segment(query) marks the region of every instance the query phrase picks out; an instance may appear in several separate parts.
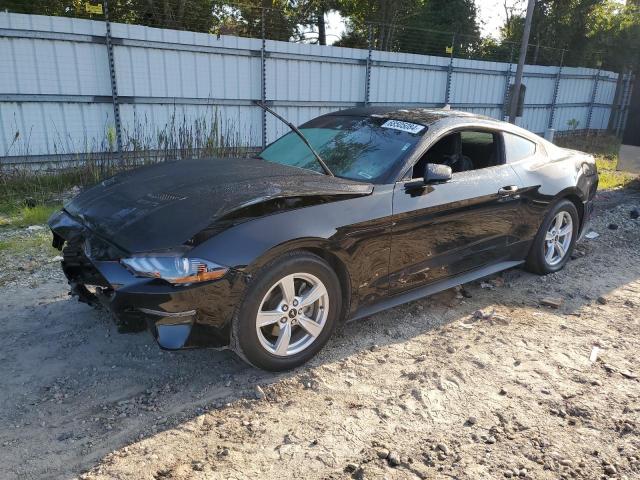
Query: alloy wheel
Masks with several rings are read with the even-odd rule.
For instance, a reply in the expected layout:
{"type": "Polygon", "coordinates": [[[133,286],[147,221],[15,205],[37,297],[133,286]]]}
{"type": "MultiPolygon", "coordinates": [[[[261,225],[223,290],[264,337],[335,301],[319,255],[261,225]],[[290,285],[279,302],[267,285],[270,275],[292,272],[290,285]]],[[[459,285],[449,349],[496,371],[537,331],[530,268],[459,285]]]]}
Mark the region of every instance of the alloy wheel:
{"type": "Polygon", "coordinates": [[[329,295],[325,286],[316,276],[308,273],[295,273],[283,277],[271,287],[261,302],[256,318],[256,328],[260,344],[270,353],[277,356],[287,357],[302,352],[312,344],[320,334],[325,326],[329,310],[329,295]]]}
{"type": "Polygon", "coordinates": [[[571,215],[565,211],[560,211],[554,217],[545,236],[544,251],[545,260],[549,266],[553,266],[559,264],[565,257],[571,245],[573,232],[573,221],[571,215]]]}

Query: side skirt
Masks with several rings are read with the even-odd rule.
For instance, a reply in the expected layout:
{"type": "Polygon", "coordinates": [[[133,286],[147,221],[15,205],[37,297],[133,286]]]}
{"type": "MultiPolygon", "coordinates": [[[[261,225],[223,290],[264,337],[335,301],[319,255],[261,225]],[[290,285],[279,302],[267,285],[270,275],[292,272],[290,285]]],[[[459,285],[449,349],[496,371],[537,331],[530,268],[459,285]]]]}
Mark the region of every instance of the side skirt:
{"type": "Polygon", "coordinates": [[[524,263],[524,260],[518,261],[504,261],[466,272],[462,274],[400,294],[385,299],[372,305],[366,306],[356,311],[348,320],[349,322],[364,318],[385,310],[426,297],[461,284],[470,282],[487,276],[495,273],[515,267],[524,263]]]}

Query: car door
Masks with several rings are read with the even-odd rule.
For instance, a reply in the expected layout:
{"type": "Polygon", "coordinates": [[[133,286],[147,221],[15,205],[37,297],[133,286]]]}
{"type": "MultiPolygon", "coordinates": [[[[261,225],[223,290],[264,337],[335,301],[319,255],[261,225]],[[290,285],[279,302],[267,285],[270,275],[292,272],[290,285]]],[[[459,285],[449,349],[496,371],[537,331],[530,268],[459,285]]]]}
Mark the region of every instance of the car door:
{"type": "Polygon", "coordinates": [[[481,266],[507,259],[509,255],[507,247],[515,225],[519,207],[518,189],[521,182],[512,167],[499,160],[501,164],[452,174],[451,180],[442,183],[428,184],[420,188],[408,188],[407,180],[395,183],[393,198],[393,223],[390,262],[390,293],[394,294],[443,279],[481,266]]]}

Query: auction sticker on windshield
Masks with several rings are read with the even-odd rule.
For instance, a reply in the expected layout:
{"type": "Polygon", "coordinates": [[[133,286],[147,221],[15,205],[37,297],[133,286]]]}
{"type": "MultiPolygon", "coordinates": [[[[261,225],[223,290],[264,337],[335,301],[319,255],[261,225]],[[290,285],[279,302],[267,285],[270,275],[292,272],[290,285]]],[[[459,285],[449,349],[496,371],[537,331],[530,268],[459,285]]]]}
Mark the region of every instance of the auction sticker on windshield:
{"type": "Polygon", "coordinates": [[[383,128],[386,128],[398,130],[414,134],[418,133],[425,129],[425,126],[423,125],[407,122],[396,120],[388,120],[380,126],[383,128]]]}

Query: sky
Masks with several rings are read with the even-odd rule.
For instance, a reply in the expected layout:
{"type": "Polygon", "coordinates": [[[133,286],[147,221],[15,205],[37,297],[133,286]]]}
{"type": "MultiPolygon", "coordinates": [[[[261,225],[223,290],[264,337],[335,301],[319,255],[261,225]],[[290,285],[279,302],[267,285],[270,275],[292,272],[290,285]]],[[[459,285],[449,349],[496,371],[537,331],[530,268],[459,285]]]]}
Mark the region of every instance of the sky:
{"type": "MultiPolygon", "coordinates": [[[[506,16],[504,6],[504,0],[476,0],[477,16],[480,23],[482,36],[491,36],[495,38],[499,38],[499,30],[506,20],[506,16]]],[[[507,6],[516,8],[519,11],[524,12],[526,8],[526,0],[506,0],[507,6]]]]}
{"type": "MultiPolygon", "coordinates": [[[[478,13],[478,18],[483,36],[491,36],[497,38],[499,35],[499,29],[503,24],[505,20],[504,0],[475,0],[478,13]]],[[[327,42],[330,44],[334,42],[341,36],[344,31],[344,23],[341,16],[338,12],[332,11],[327,14],[327,42]]],[[[523,11],[526,7],[526,0],[506,0],[508,6],[513,6],[523,11]]]]}

